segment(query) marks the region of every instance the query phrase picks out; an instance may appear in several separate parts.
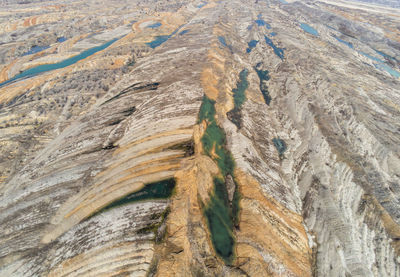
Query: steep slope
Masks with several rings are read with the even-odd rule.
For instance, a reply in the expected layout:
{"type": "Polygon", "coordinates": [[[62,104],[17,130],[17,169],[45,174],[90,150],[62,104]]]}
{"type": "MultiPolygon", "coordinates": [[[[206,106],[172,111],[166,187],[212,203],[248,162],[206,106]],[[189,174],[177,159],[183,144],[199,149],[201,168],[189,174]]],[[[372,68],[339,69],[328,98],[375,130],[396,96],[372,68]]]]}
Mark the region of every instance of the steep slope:
{"type": "MultiPolygon", "coordinates": [[[[24,23],[2,28],[0,51],[9,55],[3,59],[0,89],[0,170],[0,276],[398,276],[400,272],[400,135],[400,62],[400,32],[392,27],[400,23],[400,18],[383,7],[367,13],[364,6],[335,4],[327,2],[245,1],[235,0],[202,2],[182,1],[139,1],[136,6],[128,1],[116,0],[104,8],[95,1],[63,3],[60,11],[42,12],[34,2],[25,8],[10,4],[4,14],[16,10],[29,19],[35,10],[43,19],[59,13],[72,31],[68,39],[26,55],[15,48],[23,42],[24,23]],[[15,78],[20,73],[48,64],[63,62],[78,55],[83,57],[67,65],[15,78]],[[92,21],[91,12],[105,15],[98,28],[80,26],[92,21]]],[[[50,41],[54,39],[42,31],[51,21],[43,21],[32,29],[50,41]]],[[[52,26],[57,33],[63,26],[52,26]]]]}

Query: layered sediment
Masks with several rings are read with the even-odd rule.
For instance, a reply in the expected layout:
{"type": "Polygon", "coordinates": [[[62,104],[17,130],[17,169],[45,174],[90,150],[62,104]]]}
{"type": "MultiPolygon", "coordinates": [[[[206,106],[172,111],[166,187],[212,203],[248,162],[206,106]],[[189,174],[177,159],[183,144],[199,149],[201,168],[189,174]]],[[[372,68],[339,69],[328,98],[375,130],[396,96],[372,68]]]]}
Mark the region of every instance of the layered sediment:
{"type": "Polygon", "coordinates": [[[393,27],[400,19],[383,8],[367,12],[364,5],[355,17],[355,4],[291,1],[161,1],[132,1],[114,0],[106,8],[93,1],[48,5],[44,3],[10,4],[0,16],[0,53],[5,53],[0,61],[0,82],[6,82],[25,70],[48,63],[55,64],[112,40],[109,46],[68,66],[27,76],[2,85],[0,91],[0,276],[349,276],[398,276],[400,271],[400,215],[399,86],[399,33],[393,27]],[[68,34],[52,20],[58,16],[65,24],[68,34]],[[95,11],[104,15],[104,20],[94,20],[90,14],[95,11]],[[12,12],[21,16],[8,22],[2,20],[12,12]],[[27,36],[28,29],[36,32],[35,38],[27,36]],[[53,28],[55,34],[47,34],[44,28],[53,28]],[[366,23],[376,25],[368,30],[366,23]]]}

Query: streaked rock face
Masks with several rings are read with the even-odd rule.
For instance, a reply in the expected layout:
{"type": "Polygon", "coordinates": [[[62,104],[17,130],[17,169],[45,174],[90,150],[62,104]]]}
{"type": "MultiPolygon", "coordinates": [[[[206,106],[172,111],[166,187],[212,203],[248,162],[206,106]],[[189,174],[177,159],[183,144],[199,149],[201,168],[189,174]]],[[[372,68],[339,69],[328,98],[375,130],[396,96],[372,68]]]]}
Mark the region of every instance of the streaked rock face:
{"type": "Polygon", "coordinates": [[[0,15],[0,219],[0,276],[399,276],[400,272],[400,35],[398,10],[341,1],[221,1],[98,1],[66,2],[56,0],[51,2],[9,3],[4,0],[0,15]],[[66,66],[17,79],[18,74],[35,71],[47,64],[65,63],[71,59],[76,59],[66,66]]]}

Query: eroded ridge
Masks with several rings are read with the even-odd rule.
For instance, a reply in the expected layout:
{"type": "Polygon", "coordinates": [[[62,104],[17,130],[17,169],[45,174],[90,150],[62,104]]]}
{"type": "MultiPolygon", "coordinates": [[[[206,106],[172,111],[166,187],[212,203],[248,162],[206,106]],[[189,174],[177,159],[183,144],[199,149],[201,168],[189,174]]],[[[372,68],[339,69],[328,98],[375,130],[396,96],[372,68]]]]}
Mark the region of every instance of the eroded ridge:
{"type": "Polygon", "coordinates": [[[0,276],[334,276],[400,276],[400,230],[399,174],[400,170],[399,30],[399,18],[392,8],[344,1],[227,1],[141,1],[113,0],[100,7],[98,1],[70,2],[42,2],[37,0],[25,4],[5,2],[0,17],[0,218],[0,276]]]}

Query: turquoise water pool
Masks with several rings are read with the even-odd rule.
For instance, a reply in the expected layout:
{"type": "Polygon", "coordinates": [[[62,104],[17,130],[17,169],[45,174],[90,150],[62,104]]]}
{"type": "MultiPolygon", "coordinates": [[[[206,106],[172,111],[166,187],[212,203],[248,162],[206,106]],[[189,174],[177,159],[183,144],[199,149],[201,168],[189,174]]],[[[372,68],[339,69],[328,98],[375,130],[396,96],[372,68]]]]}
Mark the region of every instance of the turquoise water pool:
{"type": "Polygon", "coordinates": [[[248,48],[246,50],[247,53],[250,53],[251,52],[253,48],[255,48],[257,44],[259,41],[257,40],[251,40],[248,44],[248,48]]]}
{"type": "Polygon", "coordinates": [[[387,72],[392,76],[396,78],[400,78],[400,72],[399,72],[395,70],[389,66],[385,64],[381,63],[377,63],[379,64],[374,64],[375,67],[379,69],[387,72]]]}
{"type": "Polygon", "coordinates": [[[149,25],[146,27],[149,28],[154,29],[160,27],[162,24],[160,22],[156,22],[156,23],[149,25]]]}
{"type": "Polygon", "coordinates": [[[221,44],[226,47],[228,47],[227,43],[226,42],[225,37],[221,36],[218,36],[218,39],[221,44]]]}
{"type": "Polygon", "coordinates": [[[34,54],[42,51],[49,48],[51,46],[35,46],[37,45],[33,46],[32,45],[31,49],[23,54],[21,55],[24,56],[34,54]]]}
{"type": "Polygon", "coordinates": [[[315,36],[318,36],[319,35],[318,31],[309,25],[305,23],[301,23],[300,26],[304,31],[311,34],[315,36]]]}
{"type": "Polygon", "coordinates": [[[271,29],[271,25],[262,19],[262,15],[260,14],[259,13],[258,18],[259,19],[255,20],[256,25],[257,24],[260,28],[260,26],[264,26],[268,29],[271,29]]]}
{"type": "MultiPolygon", "coordinates": [[[[392,68],[388,65],[386,64],[384,60],[381,59],[371,55],[362,51],[358,51],[360,54],[376,62],[377,63],[373,63],[375,67],[376,68],[380,70],[388,72],[390,75],[396,78],[400,78],[400,72],[392,68]]],[[[385,57],[386,54],[383,53],[376,50],[375,50],[377,53],[383,57],[385,57]]]]}
{"type": "Polygon", "coordinates": [[[0,87],[15,81],[19,79],[32,77],[39,74],[53,70],[60,69],[71,65],[76,63],[81,60],[86,58],[106,48],[119,39],[116,38],[96,47],[94,47],[84,51],[77,55],[57,63],[51,64],[46,64],[33,67],[28,69],[1,83],[0,82],[0,87]]]}
{"type": "Polygon", "coordinates": [[[350,48],[353,49],[354,47],[352,43],[346,41],[341,39],[338,37],[334,35],[333,36],[334,38],[341,43],[346,45],[350,48]]]}
{"type": "MultiPolygon", "coordinates": [[[[165,42],[180,30],[182,26],[180,26],[180,27],[173,31],[170,35],[166,35],[156,36],[156,38],[152,41],[145,44],[147,45],[153,49],[159,46],[165,42]]],[[[185,30],[181,32],[181,36],[182,35],[184,34],[186,30],[185,30]]]]}
{"type": "Polygon", "coordinates": [[[182,31],[179,33],[179,35],[183,35],[189,32],[191,30],[187,29],[182,31]]]}
{"type": "Polygon", "coordinates": [[[158,36],[151,42],[147,43],[145,43],[149,46],[154,49],[155,48],[159,46],[165,42],[169,39],[171,35],[164,35],[162,36],[158,36]]]}
{"type": "Polygon", "coordinates": [[[269,46],[273,48],[274,52],[279,58],[283,59],[284,57],[284,49],[282,48],[277,47],[270,38],[266,35],[264,37],[266,42],[269,46]]]}
{"type": "Polygon", "coordinates": [[[371,55],[362,51],[358,51],[359,53],[368,58],[372,60],[380,63],[384,63],[385,62],[381,59],[371,55]]]}

